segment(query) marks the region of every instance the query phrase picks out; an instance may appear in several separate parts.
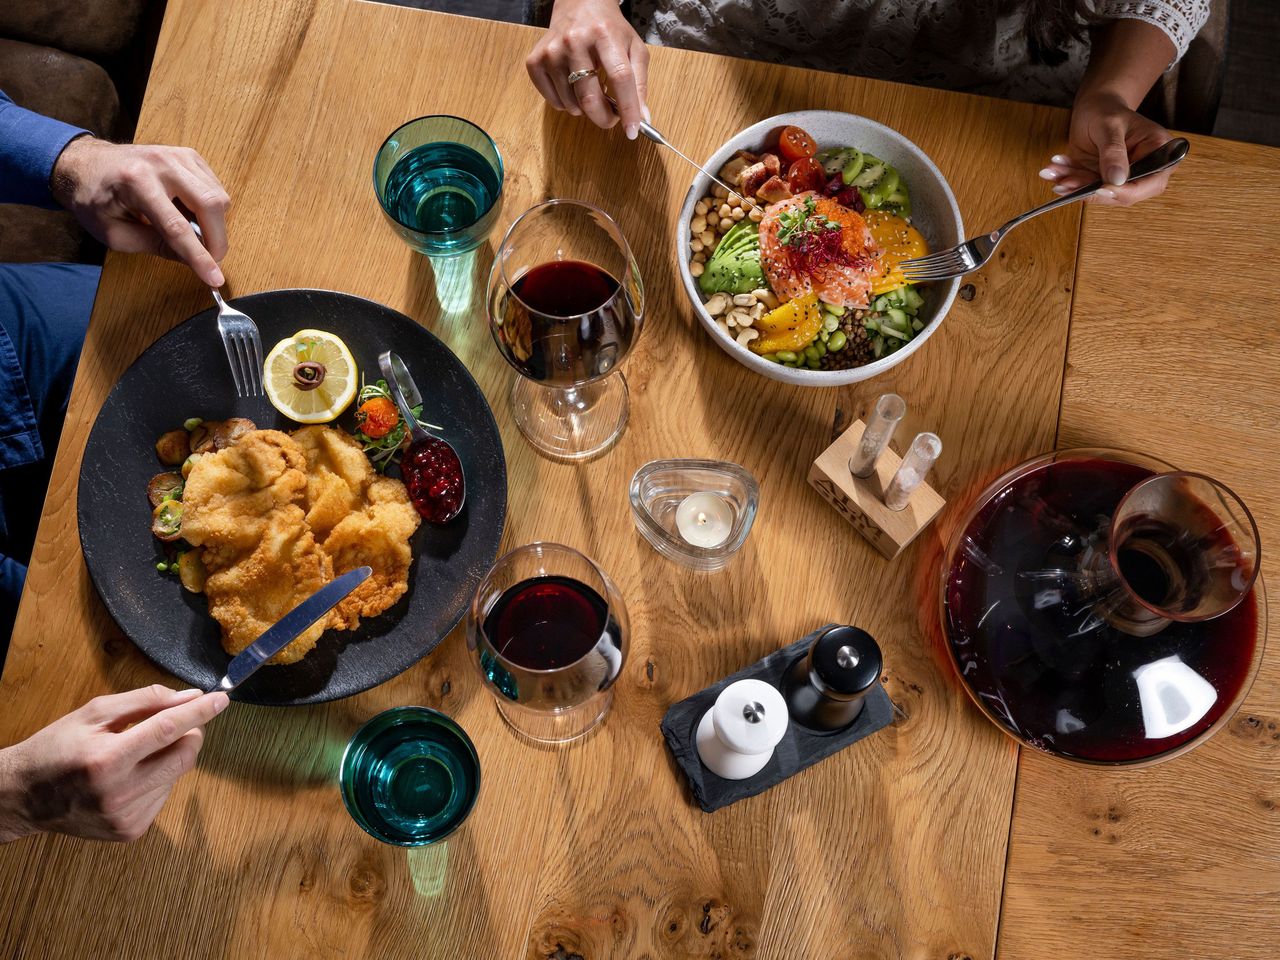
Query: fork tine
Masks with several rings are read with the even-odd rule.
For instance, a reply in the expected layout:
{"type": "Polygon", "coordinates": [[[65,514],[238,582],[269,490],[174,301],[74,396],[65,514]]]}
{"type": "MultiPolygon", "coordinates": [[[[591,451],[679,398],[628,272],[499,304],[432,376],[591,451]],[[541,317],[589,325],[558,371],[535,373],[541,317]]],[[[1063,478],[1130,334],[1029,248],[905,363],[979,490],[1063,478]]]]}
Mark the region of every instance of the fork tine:
{"type": "Polygon", "coordinates": [[[256,324],[251,324],[248,339],[251,357],[253,361],[252,374],[253,372],[252,383],[255,394],[259,396],[265,395],[263,384],[263,368],[264,364],[260,336],[256,324]]]}
{"type": "Polygon", "coordinates": [[[902,262],[903,266],[931,267],[945,263],[959,262],[964,259],[963,247],[955,247],[947,250],[941,251],[922,257],[910,259],[902,262]]]}
{"type": "Polygon", "coordinates": [[[252,364],[246,334],[242,331],[237,331],[235,338],[242,379],[245,385],[245,396],[252,396],[256,393],[251,371],[252,364]]]}
{"type": "Polygon", "coordinates": [[[229,330],[220,329],[221,336],[237,394],[240,398],[244,396],[239,364],[234,349],[233,336],[229,330]]]}

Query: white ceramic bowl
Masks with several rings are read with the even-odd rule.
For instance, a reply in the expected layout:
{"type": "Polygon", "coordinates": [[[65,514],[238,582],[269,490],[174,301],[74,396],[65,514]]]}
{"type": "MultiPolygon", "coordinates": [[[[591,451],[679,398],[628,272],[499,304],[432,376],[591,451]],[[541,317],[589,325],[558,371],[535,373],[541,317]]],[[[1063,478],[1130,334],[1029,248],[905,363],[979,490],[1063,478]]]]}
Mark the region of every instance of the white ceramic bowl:
{"type": "MultiPolygon", "coordinates": [[[[788,124],[801,127],[814,138],[820,150],[837,146],[853,146],[887,161],[899,170],[910,191],[913,224],[922,234],[933,252],[961,243],[964,238],[961,215],[951,189],[939,169],[921,149],[899,133],[879,123],[857,115],[831,111],[808,110],[776,115],[745,129],[721,146],[703,165],[715,173],[738,149],[762,152],[767,144],[772,149],[778,128],[788,124]]],[[[961,282],[959,278],[922,287],[925,303],[918,314],[926,325],[907,345],[880,360],[847,370],[819,371],[788,367],[760,358],[721,331],[705,308],[701,291],[689,271],[690,222],[696,201],[712,192],[710,179],[699,172],[692,183],[679,214],[676,247],[677,262],[684,288],[703,326],[718,345],[740,363],[771,379],[808,386],[835,386],[867,380],[899,364],[917,351],[938,327],[953,302],[961,282]]]]}

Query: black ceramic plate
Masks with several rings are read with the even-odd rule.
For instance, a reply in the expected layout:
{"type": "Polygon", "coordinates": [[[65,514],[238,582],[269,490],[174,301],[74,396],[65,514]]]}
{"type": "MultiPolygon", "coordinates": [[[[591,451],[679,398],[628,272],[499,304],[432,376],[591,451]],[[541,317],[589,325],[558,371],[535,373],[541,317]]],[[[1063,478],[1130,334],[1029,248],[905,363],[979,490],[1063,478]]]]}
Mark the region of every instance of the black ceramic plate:
{"type": "MultiPolygon", "coordinates": [[[[444,528],[423,523],[415,536],[409,591],[391,609],[350,632],[328,631],[302,662],[286,666],[266,666],[235,692],[234,699],[261,704],[294,705],[331,700],[364,691],[402,672],[435,648],[460,620],[478,583],[496,557],[506,511],[506,468],[498,430],[485,397],[463,364],[440,340],[408,318],[380,304],[341,293],[312,290],[282,290],[238,298],[234,304],[258,323],[265,351],[302,328],[319,328],[343,338],[366,377],[377,379],[377,355],[392,348],[404,359],[425,397],[424,419],[440,426],[460,455],[467,483],[465,510],[444,528]]],[[[237,398],[212,309],[189,319],[153,343],[116,384],[97,417],[85,451],[80,475],[78,509],[81,545],[88,570],[108,610],[127,636],[152,660],[188,684],[210,690],[223,676],[228,659],[203,596],[185,592],[175,577],[158,573],[155,567],[162,554],[151,535],[146,483],[163,468],[153,451],[156,438],[190,418],[248,417],[262,428],[292,429],[297,426],[274,410],[265,397],[237,398]]],[[[355,404],[334,425],[350,430],[355,404]]]]}

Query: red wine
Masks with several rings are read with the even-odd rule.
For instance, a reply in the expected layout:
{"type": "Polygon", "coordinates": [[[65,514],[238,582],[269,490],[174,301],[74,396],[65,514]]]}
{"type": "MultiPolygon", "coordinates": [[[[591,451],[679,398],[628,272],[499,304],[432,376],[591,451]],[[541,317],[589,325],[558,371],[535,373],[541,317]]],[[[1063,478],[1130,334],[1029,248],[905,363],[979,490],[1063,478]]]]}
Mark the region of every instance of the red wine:
{"type": "Polygon", "coordinates": [[[607,635],[608,609],[606,601],[592,588],[572,578],[561,576],[542,576],[525,580],[508,589],[498,599],[485,618],[484,629],[494,649],[512,663],[529,669],[550,670],[565,667],[579,660],[607,635]]]}
{"type": "Polygon", "coordinates": [[[580,261],[566,260],[548,262],[533,268],[517,279],[513,285],[513,291],[533,311],[548,317],[568,318],[591,313],[602,308],[617,292],[619,285],[616,279],[596,265],[580,261]]]}
{"type": "MultiPolygon", "coordinates": [[[[1152,758],[1176,749],[1203,734],[1229,710],[1249,678],[1257,637],[1257,608],[1253,593],[1224,615],[1198,623],[1173,622],[1150,637],[1132,636],[1093,616],[1089,599],[1072,595],[1069,582],[1054,584],[1037,575],[1046,570],[1074,571],[1101,517],[1109,517],[1131,487],[1154,472],[1128,463],[1099,459],[1050,462],[1013,480],[976,515],[963,535],[968,540],[951,565],[944,594],[948,640],[961,677],[991,714],[1023,741],[1067,757],[1098,762],[1129,762],[1152,758]],[[1188,689],[1194,694],[1184,703],[1179,696],[1188,689]]],[[[1145,529],[1137,547],[1118,550],[1119,571],[1135,592],[1152,605],[1160,605],[1196,578],[1193,566],[1184,569],[1177,550],[1145,529]]]]}
{"type": "Polygon", "coordinates": [[[640,320],[628,291],[619,296],[619,281],[600,267],[583,261],[552,261],[533,267],[517,279],[499,304],[495,337],[508,360],[530,379],[561,386],[585,383],[608,374],[625,354],[637,334],[640,320]]]}

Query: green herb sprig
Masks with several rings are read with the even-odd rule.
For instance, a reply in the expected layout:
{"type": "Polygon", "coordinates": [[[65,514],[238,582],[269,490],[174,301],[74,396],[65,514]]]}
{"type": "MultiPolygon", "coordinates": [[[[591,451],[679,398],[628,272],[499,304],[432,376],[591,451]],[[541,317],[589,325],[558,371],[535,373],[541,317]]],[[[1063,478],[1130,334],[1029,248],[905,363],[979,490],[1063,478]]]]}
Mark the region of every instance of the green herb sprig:
{"type": "MultiPolygon", "coordinates": [[[[357,427],[353,435],[361,442],[364,452],[378,471],[384,473],[391,464],[398,462],[403,448],[407,446],[408,426],[401,416],[394,427],[381,438],[370,438],[357,427]]],[[[395,404],[384,379],[380,379],[373,383],[365,383],[362,376],[362,385],[357,397],[357,407],[372,399],[383,398],[395,404]]],[[[413,407],[411,411],[415,419],[422,427],[440,432],[444,428],[424,422],[421,418],[423,408],[420,404],[413,407]]]]}

